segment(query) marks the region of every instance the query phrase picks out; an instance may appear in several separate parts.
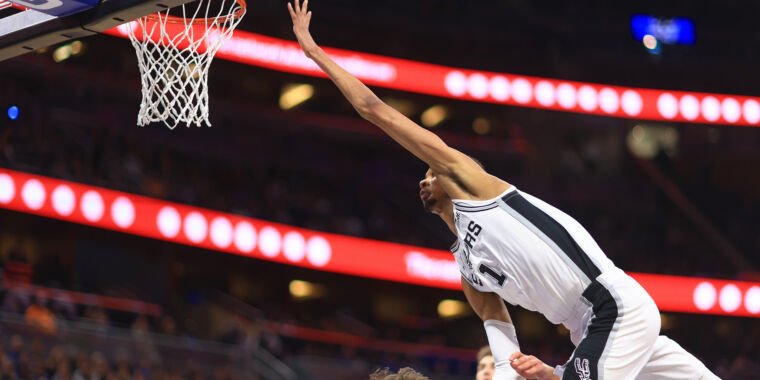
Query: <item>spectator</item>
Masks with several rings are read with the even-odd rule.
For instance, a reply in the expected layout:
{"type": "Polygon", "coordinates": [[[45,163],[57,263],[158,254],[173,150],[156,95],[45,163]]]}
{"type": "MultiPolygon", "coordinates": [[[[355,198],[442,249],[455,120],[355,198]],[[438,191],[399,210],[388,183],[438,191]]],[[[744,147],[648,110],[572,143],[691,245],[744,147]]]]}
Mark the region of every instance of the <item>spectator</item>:
{"type": "Polygon", "coordinates": [[[47,299],[40,293],[35,298],[35,302],[28,307],[25,313],[25,321],[31,325],[38,327],[43,331],[49,334],[54,334],[57,330],[57,326],[54,314],[47,306],[47,299]]]}

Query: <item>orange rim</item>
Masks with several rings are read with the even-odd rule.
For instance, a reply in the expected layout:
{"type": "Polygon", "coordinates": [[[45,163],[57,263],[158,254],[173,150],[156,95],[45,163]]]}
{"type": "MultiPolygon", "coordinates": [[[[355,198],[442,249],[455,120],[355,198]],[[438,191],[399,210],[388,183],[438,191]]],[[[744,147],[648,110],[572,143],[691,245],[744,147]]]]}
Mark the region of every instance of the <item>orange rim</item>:
{"type": "MultiPolygon", "coordinates": [[[[233,14],[211,18],[196,18],[191,24],[197,25],[198,24],[210,24],[219,22],[224,23],[231,19],[237,19],[242,18],[246,11],[247,7],[246,0],[234,0],[239,6],[233,14]]],[[[155,22],[160,22],[165,20],[166,23],[177,24],[186,24],[186,19],[181,17],[168,15],[169,16],[160,16],[157,14],[152,14],[144,17],[148,20],[155,22]]]]}

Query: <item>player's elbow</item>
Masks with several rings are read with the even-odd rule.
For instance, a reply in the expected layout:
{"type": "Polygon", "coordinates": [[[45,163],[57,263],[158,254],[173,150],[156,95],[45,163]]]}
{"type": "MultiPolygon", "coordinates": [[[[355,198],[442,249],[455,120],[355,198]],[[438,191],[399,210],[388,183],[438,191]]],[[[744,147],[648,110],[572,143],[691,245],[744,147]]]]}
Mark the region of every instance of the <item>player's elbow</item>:
{"type": "Polygon", "coordinates": [[[382,120],[384,112],[383,108],[386,106],[380,99],[375,96],[369,96],[356,104],[355,108],[361,117],[371,122],[382,120]]]}

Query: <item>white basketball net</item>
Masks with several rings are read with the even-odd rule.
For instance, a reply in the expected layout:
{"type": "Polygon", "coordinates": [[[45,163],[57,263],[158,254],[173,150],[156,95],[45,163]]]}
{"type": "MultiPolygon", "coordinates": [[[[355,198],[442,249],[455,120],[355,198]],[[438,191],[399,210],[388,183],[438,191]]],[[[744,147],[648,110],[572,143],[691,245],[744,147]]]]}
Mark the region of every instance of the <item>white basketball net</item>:
{"type": "Polygon", "coordinates": [[[181,6],[181,18],[169,16],[169,10],[160,12],[151,17],[142,17],[128,24],[129,35],[136,52],[141,75],[142,89],[142,98],[137,124],[143,126],[156,122],[162,122],[172,130],[180,123],[199,126],[204,124],[210,127],[208,99],[208,71],[214,56],[224,42],[228,40],[241,20],[245,10],[236,17],[231,16],[241,11],[242,6],[234,0],[199,0],[181,6]]]}

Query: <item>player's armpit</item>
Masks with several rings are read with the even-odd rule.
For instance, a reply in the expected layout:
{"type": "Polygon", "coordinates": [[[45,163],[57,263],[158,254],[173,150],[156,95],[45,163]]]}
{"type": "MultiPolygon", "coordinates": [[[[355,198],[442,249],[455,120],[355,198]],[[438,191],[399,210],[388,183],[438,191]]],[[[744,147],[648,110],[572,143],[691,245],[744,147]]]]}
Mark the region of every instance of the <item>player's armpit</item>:
{"type": "Polygon", "coordinates": [[[489,320],[495,320],[508,323],[512,323],[511,318],[504,302],[501,297],[494,293],[481,292],[476,289],[463,277],[461,281],[464,293],[470,305],[478,316],[484,321],[489,320]]]}

